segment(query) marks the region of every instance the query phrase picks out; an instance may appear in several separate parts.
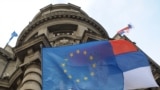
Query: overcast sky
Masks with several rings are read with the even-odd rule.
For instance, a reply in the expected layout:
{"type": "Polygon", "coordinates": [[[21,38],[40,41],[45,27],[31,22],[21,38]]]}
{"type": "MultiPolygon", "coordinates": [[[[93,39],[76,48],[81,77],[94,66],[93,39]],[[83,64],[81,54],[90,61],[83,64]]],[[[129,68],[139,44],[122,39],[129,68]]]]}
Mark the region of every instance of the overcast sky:
{"type": "MultiPolygon", "coordinates": [[[[117,31],[126,26],[130,23],[134,26],[127,35],[132,41],[136,42],[137,46],[138,46],[156,62],[160,65],[160,4],[160,0],[1,0],[0,3],[0,47],[4,47],[8,41],[11,36],[11,32],[16,31],[19,35],[22,31],[39,11],[42,8],[50,4],[65,3],[71,3],[81,7],[81,9],[85,11],[87,14],[98,22],[105,28],[111,38],[112,37],[117,33],[117,31]]],[[[17,38],[16,36],[9,44],[14,48],[17,38]]]]}

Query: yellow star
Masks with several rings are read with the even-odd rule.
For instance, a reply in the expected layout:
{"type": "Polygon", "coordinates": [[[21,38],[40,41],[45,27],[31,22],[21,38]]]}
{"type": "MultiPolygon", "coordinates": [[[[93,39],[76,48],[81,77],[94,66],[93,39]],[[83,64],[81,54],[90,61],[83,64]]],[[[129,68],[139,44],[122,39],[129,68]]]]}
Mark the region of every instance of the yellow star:
{"type": "Polygon", "coordinates": [[[93,56],[90,56],[89,59],[92,60],[93,60],[93,56]]]}
{"type": "Polygon", "coordinates": [[[80,79],[76,79],[76,82],[79,83],[80,81],[80,79]]]}
{"type": "Polygon", "coordinates": [[[64,73],[67,73],[67,71],[68,70],[64,69],[64,73]]]}
{"type": "Polygon", "coordinates": [[[64,67],[66,66],[65,63],[62,63],[61,66],[64,67]]]}
{"type": "Polygon", "coordinates": [[[70,75],[67,76],[69,77],[67,78],[72,79],[72,76],[70,75]]]}
{"type": "Polygon", "coordinates": [[[87,53],[87,51],[83,51],[83,54],[86,55],[87,53]]]}
{"type": "Polygon", "coordinates": [[[70,53],[70,57],[73,57],[73,53],[70,53]]]}
{"type": "Polygon", "coordinates": [[[79,54],[80,52],[80,50],[77,50],[76,53],[79,54]]]}
{"type": "Polygon", "coordinates": [[[68,61],[68,59],[66,58],[63,60],[68,61]]]}
{"type": "Polygon", "coordinates": [[[96,64],[92,64],[92,67],[95,68],[96,68],[96,64]]]}
{"type": "Polygon", "coordinates": [[[93,76],[95,75],[94,72],[91,72],[90,75],[93,76]]]}
{"type": "Polygon", "coordinates": [[[88,80],[88,77],[84,77],[84,80],[88,80]]]}

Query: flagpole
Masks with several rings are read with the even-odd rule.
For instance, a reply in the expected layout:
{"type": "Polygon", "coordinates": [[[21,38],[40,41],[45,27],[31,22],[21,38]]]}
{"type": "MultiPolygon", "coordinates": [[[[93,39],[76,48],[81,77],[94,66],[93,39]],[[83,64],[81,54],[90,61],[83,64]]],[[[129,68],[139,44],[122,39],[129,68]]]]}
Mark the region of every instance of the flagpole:
{"type": "Polygon", "coordinates": [[[13,38],[13,35],[9,40],[6,45],[8,45],[13,38]]]}

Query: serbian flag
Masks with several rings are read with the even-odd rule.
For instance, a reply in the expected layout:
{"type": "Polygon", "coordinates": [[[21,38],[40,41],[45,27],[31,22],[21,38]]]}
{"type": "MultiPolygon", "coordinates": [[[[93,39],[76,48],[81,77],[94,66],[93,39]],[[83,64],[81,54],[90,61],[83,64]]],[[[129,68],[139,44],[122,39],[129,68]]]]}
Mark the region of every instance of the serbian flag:
{"type": "Polygon", "coordinates": [[[129,31],[132,27],[132,25],[128,24],[128,26],[124,28],[123,28],[117,32],[118,34],[123,35],[124,33],[128,33],[129,31]]]}
{"type": "Polygon", "coordinates": [[[58,47],[50,48],[43,48],[42,51],[42,86],[43,90],[119,90],[138,89],[143,88],[156,87],[158,86],[153,77],[150,66],[149,65],[148,59],[144,53],[136,48],[131,42],[124,40],[113,40],[111,41],[96,41],[82,44],[67,46],[58,47]]]}

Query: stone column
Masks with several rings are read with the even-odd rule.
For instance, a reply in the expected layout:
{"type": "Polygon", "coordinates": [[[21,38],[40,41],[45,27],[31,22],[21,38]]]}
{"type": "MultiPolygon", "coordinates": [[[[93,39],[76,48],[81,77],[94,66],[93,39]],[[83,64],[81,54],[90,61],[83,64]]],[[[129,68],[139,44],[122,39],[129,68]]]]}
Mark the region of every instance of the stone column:
{"type": "Polygon", "coordinates": [[[20,90],[41,90],[42,84],[41,77],[41,73],[40,66],[35,64],[33,64],[29,65],[26,69],[25,74],[24,72],[24,77],[22,82],[22,86],[20,90]]]}
{"type": "Polygon", "coordinates": [[[24,68],[25,71],[24,72],[23,81],[22,79],[20,90],[41,90],[42,86],[42,82],[41,77],[42,76],[40,62],[40,55],[39,51],[35,52],[31,51],[33,50],[32,49],[28,50],[28,57],[27,55],[24,59],[24,63],[22,64],[24,68]]]}

